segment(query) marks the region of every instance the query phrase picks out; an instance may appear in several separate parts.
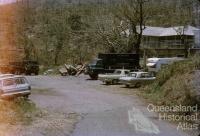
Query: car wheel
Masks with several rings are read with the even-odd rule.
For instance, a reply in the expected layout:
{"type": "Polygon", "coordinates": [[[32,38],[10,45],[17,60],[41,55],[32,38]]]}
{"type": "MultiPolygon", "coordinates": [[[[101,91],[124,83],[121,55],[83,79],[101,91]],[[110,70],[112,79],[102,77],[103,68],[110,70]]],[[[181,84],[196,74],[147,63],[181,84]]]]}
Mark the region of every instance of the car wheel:
{"type": "Polygon", "coordinates": [[[127,89],[128,88],[131,86],[127,84],[125,85],[127,89]]]}
{"type": "Polygon", "coordinates": [[[135,87],[138,88],[142,85],[140,84],[139,82],[135,84],[135,87]]]}
{"type": "Polygon", "coordinates": [[[112,81],[112,85],[113,83],[114,85],[118,83],[118,79],[117,81],[116,79],[112,81]]]}
{"type": "Polygon", "coordinates": [[[107,85],[108,85],[112,84],[108,81],[105,81],[106,86],[107,85]]]}
{"type": "Polygon", "coordinates": [[[29,97],[29,95],[22,96],[26,99],[30,98],[29,97]]]}
{"type": "Polygon", "coordinates": [[[98,74],[91,74],[89,75],[92,80],[97,80],[98,78],[98,74]]]}

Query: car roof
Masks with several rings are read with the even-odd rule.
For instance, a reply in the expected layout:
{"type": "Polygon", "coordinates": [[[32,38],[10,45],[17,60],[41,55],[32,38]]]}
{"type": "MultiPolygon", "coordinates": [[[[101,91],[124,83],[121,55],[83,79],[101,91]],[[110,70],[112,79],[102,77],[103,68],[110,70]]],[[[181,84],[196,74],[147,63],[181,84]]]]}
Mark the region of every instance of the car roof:
{"type": "Polygon", "coordinates": [[[15,75],[11,74],[0,74],[0,78],[7,77],[11,77],[15,75]]]}
{"type": "Polygon", "coordinates": [[[0,80],[11,79],[18,78],[22,78],[20,77],[26,78],[24,76],[18,75],[12,75],[14,76],[1,77],[0,76],[0,80]]]}
{"type": "Polygon", "coordinates": [[[131,70],[125,69],[117,69],[115,70],[125,71],[129,71],[131,70]]]}
{"type": "Polygon", "coordinates": [[[135,74],[140,74],[145,73],[145,74],[149,72],[129,72],[132,74],[137,73],[135,74]]]}

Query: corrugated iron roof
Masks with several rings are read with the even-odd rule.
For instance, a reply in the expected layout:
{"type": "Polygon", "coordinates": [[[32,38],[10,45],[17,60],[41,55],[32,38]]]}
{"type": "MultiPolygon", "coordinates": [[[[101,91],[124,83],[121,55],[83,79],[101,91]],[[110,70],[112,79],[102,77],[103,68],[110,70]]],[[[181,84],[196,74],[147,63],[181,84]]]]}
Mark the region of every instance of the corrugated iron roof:
{"type": "Polygon", "coordinates": [[[160,27],[156,27],[146,26],[144,30],[143,31],[143,36],[169,36],[184,35],[192,36],[196,35],[194,33],[195,30],[197,30],[199,29],[191,26],[184,27],[184,26],[168,27],[169,28],[160,27]]]}

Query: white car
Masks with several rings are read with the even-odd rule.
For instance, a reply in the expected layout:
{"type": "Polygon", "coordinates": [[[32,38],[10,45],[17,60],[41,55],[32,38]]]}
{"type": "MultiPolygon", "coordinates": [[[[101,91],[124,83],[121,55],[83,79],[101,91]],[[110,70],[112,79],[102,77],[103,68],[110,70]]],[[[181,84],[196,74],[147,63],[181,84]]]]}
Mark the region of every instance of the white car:
{"type": "Polygon", "coordinates": [[[130,72],[130,70],[122,69],[118,69],[113,72],[115,73],[105,74],[99,74],[99,75],[98,79],[103,82],[107,84],[117,84],[118,83],[120,78],[123,77],[127,76],[130,72]]]}
{"type": "Polygon", "coordinates": [[[12,97],[11,98],[23,96],[22,97],[28,98],[31,93],[31,91],[30,93],[31,88],[30,84],[29,84],[27,79],[23,76],[18,76],[12,75],[10,76],[0,77],[0,98],[8,98],[12,97]]]}
{"type": "Polygon", "coordinates": [[[128,76],[124,77],[122,77],[118,80],[120,80],[119,83],[126,85],[126,87],[134,86],[135,87],[140,87],[141,85],[145,85],[153,82],[156,78],[157,77],[152,76],[150,73],[146,72],[131,72],[128,76]]]}

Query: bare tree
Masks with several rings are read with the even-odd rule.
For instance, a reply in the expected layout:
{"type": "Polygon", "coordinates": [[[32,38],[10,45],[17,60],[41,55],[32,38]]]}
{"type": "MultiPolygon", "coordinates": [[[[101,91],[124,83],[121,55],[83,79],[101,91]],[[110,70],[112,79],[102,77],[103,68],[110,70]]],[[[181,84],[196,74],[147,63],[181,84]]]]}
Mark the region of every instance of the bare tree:
{"type": "Polygon", "coordinates": [[[186,40],[185,33],[186,29],[187,31],[188,25],[192,24],[192,15],[193,13],[191,12],[193,7],[192,6],[192,2],[185,3],[181,3],[180,1],[179,5],[185,8],[181,8],[179,7],[176,9],[178,14],[175,15],[177,19],[176,19],[175,23],[179,25],[179,27],[173,29],[175,30],[177,34],[180,39],[181,44],[184,48],[184,55],[186,59],[188,56],[188,51],[190,47],[189,46],[186,40]]]}
{"type": "Polygon", "coordinates": [[[189,47],[187,42],[186,44],[185,36],[185,32],[187,28],[186,26],[181,26],[177,28],[174,28],[174,29],[176,32],[179,38],[180,38],[181,44],[182,45],[184,46],[184,55],[186,59],[188,56],[188,51],[189,47]]]}
{"type": "Polygon", "coordinates": [[[138,54],[140,54],[140,46],[142,38],[143,31],[145,28],[145,24],[148,17],[147,10],[146,2],[147,4],[148,0],[147,0],[125,0],[120,6],[119,12],[116,15],[119,19],[123,21],[124,23],[129,25],[129,30],[130,30],[128,46],[129,47],[128,52],[134,52],[138,54]]]}

